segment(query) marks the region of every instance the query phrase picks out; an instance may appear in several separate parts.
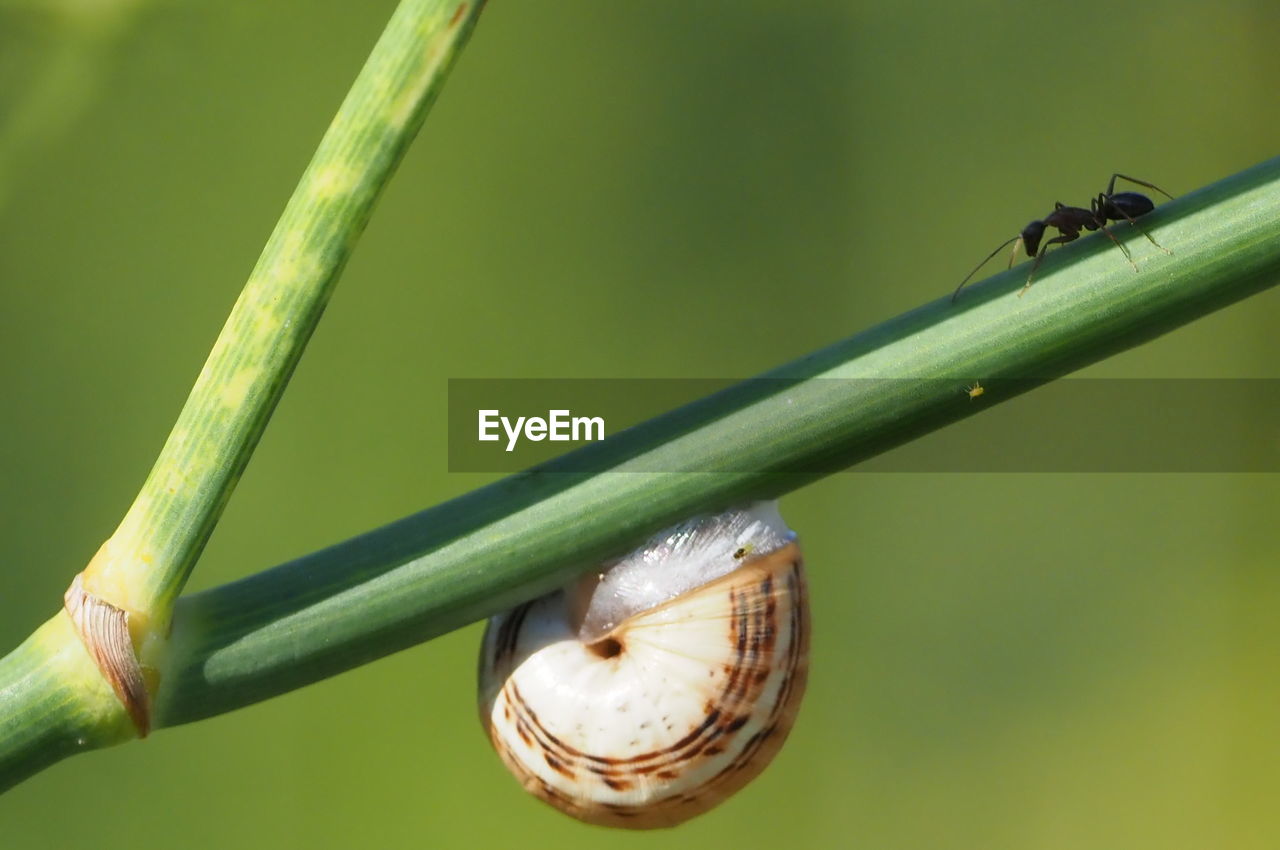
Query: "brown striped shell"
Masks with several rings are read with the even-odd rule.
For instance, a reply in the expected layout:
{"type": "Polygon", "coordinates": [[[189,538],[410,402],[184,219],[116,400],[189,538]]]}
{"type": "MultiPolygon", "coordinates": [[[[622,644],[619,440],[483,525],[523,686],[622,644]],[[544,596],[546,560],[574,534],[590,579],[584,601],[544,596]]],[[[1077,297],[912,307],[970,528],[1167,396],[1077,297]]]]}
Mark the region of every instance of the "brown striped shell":
{"type": "MultiPolygon", "coordinates": [[[[790,536],[770,552],[728,542],[737,564],[725,575],[625,619],[602,636],[581,640],[582,597],[591,593],[596,581],[553,593],[492,619],[481,652],[481,719],[498,754],[527,790],[575,818],[595,824],[643,829],[675,825],[712,808],[756,777],[776,754],[794,721],[806,683],[809,629],[806,583],[798,544],[790,536]]],[[[658,536],[635,554],[659,562],[686,554],[680,546],[660,548],[673,538],[658,536]]]]}

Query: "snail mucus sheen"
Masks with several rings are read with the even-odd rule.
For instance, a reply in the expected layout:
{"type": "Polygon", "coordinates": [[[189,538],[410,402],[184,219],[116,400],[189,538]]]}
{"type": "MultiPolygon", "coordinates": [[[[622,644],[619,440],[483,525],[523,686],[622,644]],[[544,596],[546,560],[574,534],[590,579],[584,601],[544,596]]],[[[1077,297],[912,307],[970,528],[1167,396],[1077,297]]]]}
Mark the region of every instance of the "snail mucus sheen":
{"type": "Polygon", "coordinates": [[[640,548],[567,587],[494,617],[488,624],[481,653],[479,702],[482,721],[498,754],[527,790],[574,818],[595,824],[640,829],[674,826],[717,805],[757,776],[779,750],[795,719],[806,683],[809,637],[807,590],[798,543],[779,515],[775,502],[760,502],[744,508],[690,520],[656,534],[640,548]]]}

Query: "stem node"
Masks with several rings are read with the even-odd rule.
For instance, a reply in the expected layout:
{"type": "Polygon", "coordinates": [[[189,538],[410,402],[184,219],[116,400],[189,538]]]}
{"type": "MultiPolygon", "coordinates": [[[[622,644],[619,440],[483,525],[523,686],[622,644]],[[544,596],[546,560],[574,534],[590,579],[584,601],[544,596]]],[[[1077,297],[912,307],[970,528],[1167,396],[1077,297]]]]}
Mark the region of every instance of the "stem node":
{"type": "Polygon", "coordinates": [[[64,608],[90,655],[131,718],[140,738],[146,738],[150,728],[150,697],[130,633],[128,612],[86,591],[82,574],[77,574],[64,596],[64,608]]]}

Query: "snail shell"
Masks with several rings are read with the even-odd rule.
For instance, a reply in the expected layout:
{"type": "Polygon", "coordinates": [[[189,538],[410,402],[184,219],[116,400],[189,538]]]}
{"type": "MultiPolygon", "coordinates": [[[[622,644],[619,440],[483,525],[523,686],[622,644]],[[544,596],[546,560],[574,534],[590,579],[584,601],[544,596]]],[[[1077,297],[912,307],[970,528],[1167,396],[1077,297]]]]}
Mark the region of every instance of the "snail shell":
{"type": "Polygon", "coordinates": [[[793,724],[805,686],[809,637],[807,590],[798,546],[772,501],[695,519],[660,533],[603,572],[491,619],[485,635],[480,666],[481,719],[498,754],[527,790],[571,816],[595,824],[643,829],[676,825],[717,805],[760,773],[777,752],[793,724]]]}

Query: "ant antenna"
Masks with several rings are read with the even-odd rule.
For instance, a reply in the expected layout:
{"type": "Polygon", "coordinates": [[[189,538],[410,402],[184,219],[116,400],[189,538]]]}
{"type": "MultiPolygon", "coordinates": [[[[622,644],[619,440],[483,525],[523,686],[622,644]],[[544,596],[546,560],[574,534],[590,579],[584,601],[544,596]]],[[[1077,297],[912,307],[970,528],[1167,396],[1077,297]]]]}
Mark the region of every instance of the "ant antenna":
{"type": "Polygon", "coordinates": [[[1011,267],[1016,257],[1019,246],[1023,243],[1023,236],[1020,234],[1002,243],[994,250],[969,273],[957,288],[953,294],[951,301],[955,302],[960,291],[979,270],[1005,247],[1011,243],[1016,243],[1010,256],[1009,267],[1011,267]]]}

